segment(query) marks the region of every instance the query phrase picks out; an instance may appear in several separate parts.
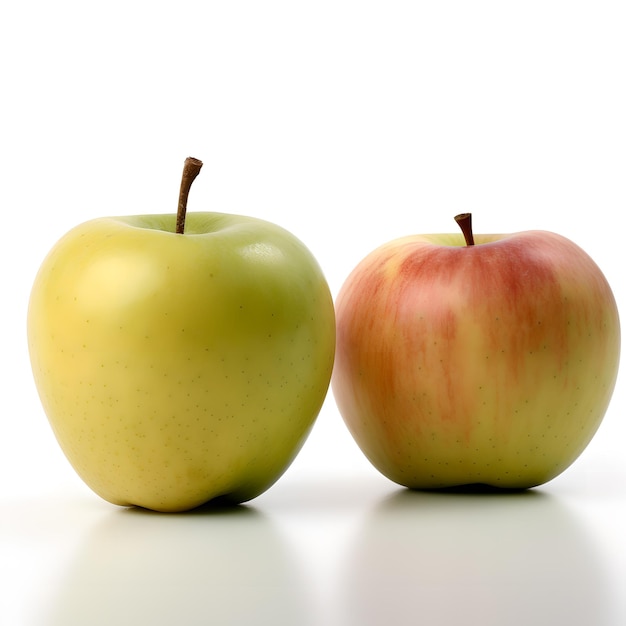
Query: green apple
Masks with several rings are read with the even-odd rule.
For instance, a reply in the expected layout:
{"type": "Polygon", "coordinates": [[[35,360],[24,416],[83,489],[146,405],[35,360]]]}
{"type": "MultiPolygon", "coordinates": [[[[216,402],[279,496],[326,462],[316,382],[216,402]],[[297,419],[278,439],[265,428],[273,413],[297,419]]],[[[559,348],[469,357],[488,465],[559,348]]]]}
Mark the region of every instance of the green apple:
{"type": "Polygon", "coordinates": [[[98,494],[114,504],[139,506],[160,511],[183,511],[217,498],[234,503],[250,500],[269,488],[284,472],[302,446],[320,410],[328,390],[334,357],[335,327],[333,300],[321,269],[309,250],[292,234],[272,223],[249,217],[216,213],[190,213],[185,220],[186,198],[193,177],[187,166],[195,162],[187,159],[178,215],[144,215],[95,219],[77,226],[60,239],[42,263],[33,285],[28,312],[28,341],[33,373],[41,401],[60,446],[79,476],[98,494]]]}
{"type": "Polygon", "coordinates": [[[361,261],[346,280],[336,299],[337,349],[332,385],[337,405],[352,435],[372,464],[393,481],[412,488],[441,488],[477,483],[506,488],[527,488],[541,484],[560,474],[580,455],[598,428],[608,406],[616,381],[620,348],[620,326],[616,302],[607,280],[595,262],[579,246],[557,234],[541,231],[473,236],[469,213],[457,218],[465,233],[410,236],[384,244],[361,261]]]}

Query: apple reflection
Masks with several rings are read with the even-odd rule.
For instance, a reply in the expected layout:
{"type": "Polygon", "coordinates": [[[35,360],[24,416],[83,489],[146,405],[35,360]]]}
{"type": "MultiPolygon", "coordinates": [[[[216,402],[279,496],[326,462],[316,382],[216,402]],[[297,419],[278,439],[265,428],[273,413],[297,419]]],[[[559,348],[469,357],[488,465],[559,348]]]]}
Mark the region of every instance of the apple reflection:
{"type": "Polygon", "coordinates": [[[136,508],[118,510],[93,529],[56,589],[52,590],[53,602],[43,622],[50,626],[116,626],[144,624],[189,626],[212,624],[228,626],[259,624],[309,624],[306,593],[290,554],[278,531],[270,521],[255,509],[241,506],[220,510],[205,508],[182,514],[159,514],[136,508]]]}
{"type": "Polygon", "coordinates": [[[559,500],[537,490],[511,493],[465,491],[421,492],[401,490],[382,502],[367,519],[352,551],[341,591],[344,597],[340,603],[345,614],[344,624],[352,626],[423,624],[429,626],[467,624],[486,626],[604,625],[608,619],[606,576],[597,550],[583,525],[559,500]]]}

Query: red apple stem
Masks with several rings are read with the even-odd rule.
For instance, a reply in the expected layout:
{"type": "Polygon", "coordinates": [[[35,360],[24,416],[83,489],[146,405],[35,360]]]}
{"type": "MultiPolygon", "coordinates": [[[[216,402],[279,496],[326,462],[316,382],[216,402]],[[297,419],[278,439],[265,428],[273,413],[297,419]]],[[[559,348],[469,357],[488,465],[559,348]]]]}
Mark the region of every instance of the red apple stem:
{"type": "Polygon", "coordinates": [[[188,195],[192,184],[199,173],[203,164],[202,161],[192,157],[188,157],[185,161],[183,171],[179,195],[177,216],[176,223],[176,234],[184,234],[185,223],[187,208],[188,195]]]}
{"type": "Polygon", "coordinates": [[[455,216],[455,220],[460,227],[465,239],[466,245],[469,246],[474,246],[474,240],[472,228],[472,213],[463,213],[455,216]]]}

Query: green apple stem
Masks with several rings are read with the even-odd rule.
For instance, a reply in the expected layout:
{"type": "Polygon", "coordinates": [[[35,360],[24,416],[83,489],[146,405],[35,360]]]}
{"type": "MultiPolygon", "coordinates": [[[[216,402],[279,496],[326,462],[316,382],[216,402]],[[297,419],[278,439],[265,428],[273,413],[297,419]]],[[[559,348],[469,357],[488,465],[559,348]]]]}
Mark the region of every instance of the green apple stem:
{"type": "Polygon", "coordinates": [[[465,239],[466,245],[469,246],[474,246],[474,240],[472,228],[472,213],[463,213],[455,216],[455,220],[460,227],[465,239]]]}
{"type": "Polygon", "coordinates": [[[176,234],[184,234],[185,222],[188,197],[191,186],[193,182],[199,173],[203,164],[202,161],[192,157],[188,157],[185,161],[184,166],[179,195],[177,216],[176,223],[176,234]]]}

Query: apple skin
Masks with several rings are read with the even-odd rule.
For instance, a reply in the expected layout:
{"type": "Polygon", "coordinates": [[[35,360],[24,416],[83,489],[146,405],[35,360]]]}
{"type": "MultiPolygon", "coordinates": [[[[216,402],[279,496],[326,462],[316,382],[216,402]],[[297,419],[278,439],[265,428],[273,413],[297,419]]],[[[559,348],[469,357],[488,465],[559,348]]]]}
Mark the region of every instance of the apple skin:
{"type": "Polygon", "coordinates": [[[150,215],[96,219],[75,227],[58,242],[44,260],[32,287],[27,324],[32,370],[41,401],[60,446],[79,476],[101,497],[118,505],[135,505],[160,511],[185,511],[217,498],[234,503],[250,500],[269,488],[287,468],[308,436],[328,391],[334,358],[335,322],[332,297],[321,269],[309,250],[294,235],[271,223],[248,217],[215,213],[189,213],[185,234],[174,234],[176,215],[150,215]]]}
{"type": "Polygon", "coordinates": [[[615,298],[601,270],[581,248],[562,236],[544,231],[529,231],[506,235],[475,235],[476,245],[466,246],[462,234],[408,236],[385,244],[365,257],[346,279],[336,299],[337,343],[332,388],[340,413],[362,452],[381,473],[400,485],[416,489],[443,488],[472,484],[521,489],[545,483],[566,469],[583,451],[601,423],[615,386],[620,353],[620,324],[615,298]]]}

